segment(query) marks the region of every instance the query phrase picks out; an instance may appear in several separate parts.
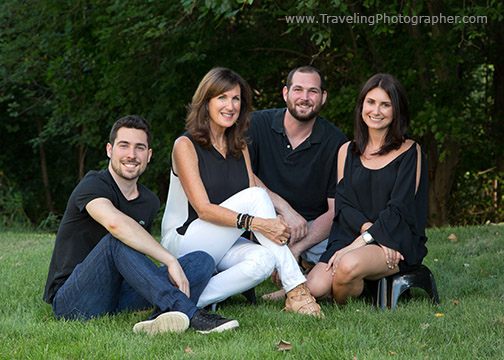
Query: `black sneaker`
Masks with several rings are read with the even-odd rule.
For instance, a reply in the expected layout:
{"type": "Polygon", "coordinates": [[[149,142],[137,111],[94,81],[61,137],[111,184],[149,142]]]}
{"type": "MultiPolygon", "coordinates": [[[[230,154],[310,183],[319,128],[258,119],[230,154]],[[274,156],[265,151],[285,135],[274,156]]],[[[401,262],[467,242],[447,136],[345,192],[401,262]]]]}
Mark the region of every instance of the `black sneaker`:
{"type": "Polygon", "coordinates": [[[203,309],[198,309],[195,313],[190,321],[190,327],[194,329],[198,332],[203,334],[207,334],[213,332],[221,332],[226,330],[230,330],[239,326],[239,324],[237,320],[225,318],[217,314],[212,314],[203,309]]]}

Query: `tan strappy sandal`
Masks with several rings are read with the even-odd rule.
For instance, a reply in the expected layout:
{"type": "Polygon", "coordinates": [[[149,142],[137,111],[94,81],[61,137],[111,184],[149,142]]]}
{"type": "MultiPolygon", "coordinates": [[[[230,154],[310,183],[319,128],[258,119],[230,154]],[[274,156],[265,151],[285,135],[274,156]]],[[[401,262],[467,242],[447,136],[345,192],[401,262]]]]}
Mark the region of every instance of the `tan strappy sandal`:
{"type": "Polygon", "coordinates": [[[304,283],[299,285],[287,293],[287,297],[284,310],[291,311],[302,314],[306,314],[324,318],[324,314],[322,313],[319,305],[311,294],[309,290],[304,283]]]}

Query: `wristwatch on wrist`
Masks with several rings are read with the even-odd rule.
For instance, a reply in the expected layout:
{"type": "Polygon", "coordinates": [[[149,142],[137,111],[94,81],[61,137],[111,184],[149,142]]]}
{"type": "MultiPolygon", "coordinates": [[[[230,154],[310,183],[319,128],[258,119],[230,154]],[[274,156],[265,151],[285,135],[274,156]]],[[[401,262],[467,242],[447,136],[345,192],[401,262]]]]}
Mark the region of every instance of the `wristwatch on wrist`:
{"type": "Polygon", "coordinates": [[[370,244],[375,241],[374,240],[373,236],[368,232],[366,231],[364,231],[361,235],[366,244],[370,244]]]}

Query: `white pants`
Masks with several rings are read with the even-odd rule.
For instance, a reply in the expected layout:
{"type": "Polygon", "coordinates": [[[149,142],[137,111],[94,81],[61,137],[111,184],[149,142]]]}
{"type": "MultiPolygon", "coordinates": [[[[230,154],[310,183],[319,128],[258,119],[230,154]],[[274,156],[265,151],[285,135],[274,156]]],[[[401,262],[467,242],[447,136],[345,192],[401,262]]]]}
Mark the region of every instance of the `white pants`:
{"type": "MultiPolygon", "coordinates": [[[[180,243],[179,256],[198,250],[202,250],[210,254],[214,259],[218,273],[212,277],[199,299],[197,306],[202,307],[221,301],[233,295],[248,290],[265,280],[276,267],[286,293],[306,281],[294,257],[288,247],[279,245],[268,239],[259,232],[254,233],[261,246],[240,237],[243,232],[241,229],[216,225],[197,219],[190,224],[180,243]]],[[[257,187],[253,187],[240,191],[219,205],[239,213],[243,213],[267,219],[276,217],[276,213],[270,198],[265,190],[257,187]]]]}

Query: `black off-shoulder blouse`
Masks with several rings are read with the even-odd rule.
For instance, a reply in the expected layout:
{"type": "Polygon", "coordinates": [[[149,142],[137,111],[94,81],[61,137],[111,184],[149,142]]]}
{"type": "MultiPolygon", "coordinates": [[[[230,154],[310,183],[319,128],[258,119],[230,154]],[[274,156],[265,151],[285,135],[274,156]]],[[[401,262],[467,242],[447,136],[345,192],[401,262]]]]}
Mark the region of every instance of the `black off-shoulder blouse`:
{"type": "Polygon", "coordinates": [[[345,164],[343,177],[337,186],[335,201],[335,215],[329,238],[328,250],[322,255],[320,261],[327,263],[333,254],[351,243],[359,236],[361,227],[366,222],[374,223],[368,230],[377,243],[398,251],[403,255],[405,260],[399,263],[400,272],[419,266],[427,253],[425,229],[427,217],[428,189],[428,176],[425,155],[421,151],[421,171],[418,189],[415,195],[418,153],[415,142],[410,148],[382,168],[378,169],[370,169],[365,167],[358,156],[348,150],[345,164]]]}

